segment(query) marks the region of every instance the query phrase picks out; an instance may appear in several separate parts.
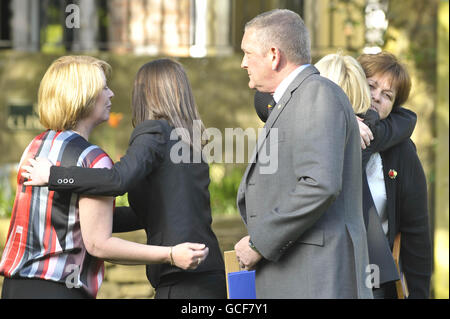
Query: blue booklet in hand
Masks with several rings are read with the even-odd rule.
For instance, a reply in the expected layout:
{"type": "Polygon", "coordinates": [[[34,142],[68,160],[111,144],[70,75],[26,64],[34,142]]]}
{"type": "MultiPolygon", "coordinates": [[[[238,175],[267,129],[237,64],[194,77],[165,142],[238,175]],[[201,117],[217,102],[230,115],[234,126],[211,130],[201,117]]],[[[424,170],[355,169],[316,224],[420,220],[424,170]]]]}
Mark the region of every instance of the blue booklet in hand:
{"type": "Polygon", "coordinates": [[[255,271],[240,271],[236,272],[228,273],[228,279],[229,299],[256,299],[255,280],[255,271]]]}

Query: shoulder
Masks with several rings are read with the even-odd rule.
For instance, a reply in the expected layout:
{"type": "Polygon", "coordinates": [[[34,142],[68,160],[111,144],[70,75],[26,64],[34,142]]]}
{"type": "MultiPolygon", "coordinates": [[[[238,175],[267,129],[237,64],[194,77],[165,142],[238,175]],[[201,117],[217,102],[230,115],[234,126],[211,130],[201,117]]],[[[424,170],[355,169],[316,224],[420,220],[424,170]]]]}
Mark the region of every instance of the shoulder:
{"type": "Polygon", "coordinates": [[[392,147],[388,150],[385,152],[392,155],[406,157],[406,156],[417,155],[417,151],[416,147],[414,143],[411,139],[405,139],[405,140],[398,144],[392,147]]]}
{"type": "Polygon", "coordinates": [[[302,95],[319,100],[328,100],[332,99],[333,100],[346,101],[346,103],[349,103],[346,95],[342,89],[335,83],[327,78],[324,77],[317,73],[313,73],[307,77],[299,87],[302,95]]]}
{"type": "Polygon", "coordinates": [[[419,170],[423,171],[423,168],[418,155],[416,147],[414,143],[411,139],[407,139],[402,142],[392,147],[386,151],[381,153],[382,157],[384,161],[388,165],[393,165],[405,171],[412,172],[419,170]]]}
{"type": "Polygon", "coordinates": [[[96,168],[112,168],[114,164],[112,160],[107,153],[98,146],[92,144],[88,147],[87,147],[80,157],[79,162],[83,167],[96,168]]]}
{"type": "Polygon", "coordinates": [[[347,119],[354,115],[353,110],[347,96],[340,87],[330,80],[315,73],[307,77],[293,94],[294,96],[294,101],[302,101],[305,105],[309,105],[311,110],[319,112],[328,112],[334,114],[337,112],[342,112],[347,119]]]}
{"type": "Polygon", "coordinates": [[[167,139],[167,135],[170,134],[170,127],[169,123],[165,120],[146,120],[135,127],[131,135],[130,140],[130,144],[138,141],[140,137],[144,135],[147,139],[149,138],[154,140],[158,143],[165,143],[167,139]]]}
{"type": "Polygon", "coordinates": [[[332,81],[325,77],[321,76],[319,71],[313,66],[310,66],[304,70],[301,74],[304,72],[305,80],[304,78],[303,84],[308,87],[314,87],[327,89],[332,90],[340,89],[338,85],[337,85],[332,81]]]}

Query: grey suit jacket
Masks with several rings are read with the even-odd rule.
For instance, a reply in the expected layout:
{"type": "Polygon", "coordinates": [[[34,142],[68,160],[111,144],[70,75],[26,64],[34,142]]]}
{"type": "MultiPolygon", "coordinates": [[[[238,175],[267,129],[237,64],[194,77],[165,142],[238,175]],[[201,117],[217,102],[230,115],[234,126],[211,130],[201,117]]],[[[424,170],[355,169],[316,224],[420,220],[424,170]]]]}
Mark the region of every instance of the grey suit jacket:
{"type": "Polygon", "coordinates": [[[320,75],[316,68],[310,66],[301,72],[291,84],[271,113],[266,124],[266,133],[258,137],[258,144],[241,182],[237,197],[237,204],[252,241],[264,258],[258,263],[256,271],[257,298],[372,298],[372,292],[365,284],[370,272],[366,272],[369,261],[362,209],[362,187],[360,134],[352,108],[344,92],[336,85],[320,75]]]}

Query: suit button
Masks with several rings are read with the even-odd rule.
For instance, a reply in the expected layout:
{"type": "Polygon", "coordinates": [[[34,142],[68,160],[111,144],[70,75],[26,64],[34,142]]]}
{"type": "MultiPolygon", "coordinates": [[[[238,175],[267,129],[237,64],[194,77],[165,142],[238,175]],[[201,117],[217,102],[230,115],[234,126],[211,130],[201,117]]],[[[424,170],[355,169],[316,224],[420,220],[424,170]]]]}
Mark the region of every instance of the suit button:
{"type": "Polygon", "coordinates": [[[64,179],[63,182],[65,184],[69,183],[68,182],[68,179],[64,179]]]}
{"type": "Polygon", "coordinates": [[[63,182],[63,180],[62,179],[58,179],[57,183],[60,184],[64,183],[63,182]]]}
{"type": "Polygon", "coordinates": [[[72,179],[69,179],[69,183],[72,184],[74,183],[74,179],[70,178],[72,179]]]}

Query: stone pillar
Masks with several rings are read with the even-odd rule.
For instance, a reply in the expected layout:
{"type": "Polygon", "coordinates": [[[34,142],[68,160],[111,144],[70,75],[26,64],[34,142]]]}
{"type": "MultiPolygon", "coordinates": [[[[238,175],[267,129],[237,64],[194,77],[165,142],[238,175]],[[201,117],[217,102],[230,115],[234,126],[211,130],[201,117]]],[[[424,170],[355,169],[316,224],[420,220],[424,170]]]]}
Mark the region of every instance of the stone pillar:
{"type": "Polygon", "coordinates": [[[110,21],[108,28],[109,40],[108,44],[111,51],[117,53],[121,53],[130,52],[131,49],[129,37],[129,19],[130,21],[129,12],[129,0],[108,0],[108,9],[110,21]]]}
{"type": "Polygon", "coordinates": [[[208,0],[193,0],[192,3],[194,7],[193,12],[194,16],[192,29],[193,33],[193,41],[192,45],[190,49],[190,55],[193,57],[203,57],[207,55],[207,48],[208,44],[207,40],[208,36],[207,34],[208,30],[208,0]]]}
{"type": "Polygon", "coordinates": [[[213,26],[214,38],[212,39],[213,49],[214,54],[222,55],[226,55],[231,54],[233,50],[231,43],[231,1],[213,1],[213,18],[211,22],[213,26]]]}
{"type": "Polygon", "coordinates": [[[147,53],[153,55],[157,55],[161,52],[161,48],[163,41],[162,27],[163,21],[162,9],[164,0],[149,0],[147,4],[147,13],[145,17],[144,24],[145,31],[146,35],[146,49],[147,53]]]}
{"type": "Polygon", "coordinates": [[[147,12],[147,1],[135,1],[130,1],[130,10],[129,31],[129,35],[130,43],[132,47],[134,52],[138,54],[145,53],[146,40],[146,36],[145,19],[147,12]]]}
{"type": "Polygon", "coordinates": [[[163,42],[162,47],[165,54],[176,56],[188,56],[189,52],[190,28],[189,29],[190,19],[190,13],[191,1],[187,0],[165,0],[163,3],[163,7],[162,11],[163,19],[161,27],[162,28],[163,42]]]}
{"type": "Polygon", "coordinates": [[[14,50],[23,51],[39,51],[40,45],[40,6],[39,1],[27,0],[16,0],[11,3],[13,15],[12,22],[12,41],[14,50]]]}
{"type": "Polygon", "coordinates": [[[78,4],[80,9],[80,28],[74,30],[74,41],[72,47],[72,51],[90,52],[98,50],[97,41],[98,29],[99,27],[98,22],[97,9],[95,1],[89,0],[79,0],[78,4]]]}
{"type": "Polygon", "coordinates": [[[365,35],[366,45],[363,51],[368,54],[372,54],[380,52],[381,48],[384,44],[384,35],[387,29],[388,25],[388,21],[386,16],[388,7],[388,0],[367,0],[365,11],[366,17],[365,15],[366,37],[365,35]]]}

